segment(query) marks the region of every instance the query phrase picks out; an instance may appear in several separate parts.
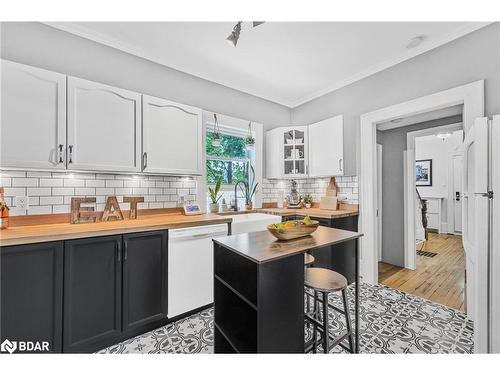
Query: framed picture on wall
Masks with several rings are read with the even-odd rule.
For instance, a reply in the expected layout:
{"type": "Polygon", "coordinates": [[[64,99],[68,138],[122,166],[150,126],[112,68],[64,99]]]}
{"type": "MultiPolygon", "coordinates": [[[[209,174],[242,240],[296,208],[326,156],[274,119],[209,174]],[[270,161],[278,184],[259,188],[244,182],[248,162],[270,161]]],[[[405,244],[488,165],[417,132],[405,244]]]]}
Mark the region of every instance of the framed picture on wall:
{"type": "Polygon", "coordinates": [[[432,186],[432,159],[425,159],[423,160],[416,160],[416,186],[432,186]]]}

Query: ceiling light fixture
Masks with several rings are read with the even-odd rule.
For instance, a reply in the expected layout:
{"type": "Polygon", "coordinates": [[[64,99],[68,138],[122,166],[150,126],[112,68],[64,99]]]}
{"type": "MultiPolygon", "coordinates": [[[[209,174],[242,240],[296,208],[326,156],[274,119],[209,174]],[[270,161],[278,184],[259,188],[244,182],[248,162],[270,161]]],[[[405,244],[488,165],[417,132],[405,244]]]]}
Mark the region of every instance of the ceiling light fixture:
{"type": "Polygon", "coordinates": [[[231,46],[236,47],[240,34],[242,21],[239,21],[233,28],[233,30],[230,35],[226,38],[226,40],[231,46]]]}
{"type": "MultiPolygon", "coordinates": [[[[236,47],[239,39],[242,27],[242,21],[238,21],[234,27],[231,33],[226,39],[226,40],[231,46],[236,47]]],[[[252,21],[252,27],[254,28],[266,22],[264,21],[252,21]]]]}
{"type": "Polygon", "coordinates": [[[406,46],[407,49],[411,49],[416,47],[422,43],[423,41],[427,39],[427,36],[425,35],[419,35],[415,37],[414,37],[411,39],[410,40],[406,46]]]}

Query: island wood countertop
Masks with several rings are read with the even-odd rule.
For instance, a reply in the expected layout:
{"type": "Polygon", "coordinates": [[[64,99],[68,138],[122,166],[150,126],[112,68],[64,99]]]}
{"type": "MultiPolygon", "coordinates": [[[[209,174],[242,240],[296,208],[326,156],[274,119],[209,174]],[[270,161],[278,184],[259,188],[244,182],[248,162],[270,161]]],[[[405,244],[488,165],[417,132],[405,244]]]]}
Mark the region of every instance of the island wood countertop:
{"type": "Polygon", "coordinates": [[[293,240],[285,241],[279,241],[267,231],[263,231],[239,234],[213,239],[214,242],[258,264],[265,263],[311,250],[352,240],[362,237],[362,233],[348,231],[332,228],[320,226],[317,230],[310,235],[293,240]]]}
{"type": "Polygon", "coordinates": [[[6,246],[64,240],[140,232],[171,229],[209,225],[231,223],[233,219],[213,214],[194,215],[188,216],[176,213],[177,214],[165,214],[149,215],[138,218],[134,220],[126,219],[117,221],[77,224],[64,223],[21,226],[0,230],[0,246],[6,246]]]}
{"type": "Polygon", "coordinates": [[[323,209],[313,207],[308,209],[306,208],[293,209],[283,208],[268,208],[256,209],[257,212],[270,214],[284,216],[291,216],[296,215],[316,217],[321,218],[332,219],[344,217],[355,216],[359,215],[359,211],[354,209],[325,210],[323,209]]]}

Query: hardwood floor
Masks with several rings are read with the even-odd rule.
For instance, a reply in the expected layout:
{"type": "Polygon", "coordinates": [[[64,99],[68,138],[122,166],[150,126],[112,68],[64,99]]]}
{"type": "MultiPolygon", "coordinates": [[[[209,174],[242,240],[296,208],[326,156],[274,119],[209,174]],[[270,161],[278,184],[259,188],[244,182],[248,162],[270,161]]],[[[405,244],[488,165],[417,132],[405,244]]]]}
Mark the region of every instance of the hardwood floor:
{"type": "Polygon", "coordinates": [[[429,240],[421,250],[438,253],[433,258],[417,255],[417,270],[411,270],[379,262],[379,282],[390,287],[460,310],[465,311],[464,301],[465,281],[465,260],[461,236],[433,233],[429,233],[429,240]]]}

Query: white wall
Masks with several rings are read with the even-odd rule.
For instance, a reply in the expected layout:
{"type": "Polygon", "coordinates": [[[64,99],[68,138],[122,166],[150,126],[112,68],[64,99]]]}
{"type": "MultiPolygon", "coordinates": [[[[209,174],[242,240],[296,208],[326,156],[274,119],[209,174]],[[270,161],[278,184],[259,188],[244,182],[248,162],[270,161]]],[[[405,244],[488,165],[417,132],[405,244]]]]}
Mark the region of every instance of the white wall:
{"type": "Polygon", "coordinates": [[[442,204],[442,217],[441,228],[447,228],[447,206],[449,201],[454,199],[450,194],[449,189],[451,181],[449,181],[449,171],[452,166],[450,163],[450,152],[459,151],[463,141],[463,131],[455,131],[449,138],[443,140],[433,135],[424,136],[415,138],[415,156],[416,160],[427,159],[432,159],[432,187],[427,187],[419,186],[418,190],[422,198],[429,197],[444,197],[442,204]]]}

